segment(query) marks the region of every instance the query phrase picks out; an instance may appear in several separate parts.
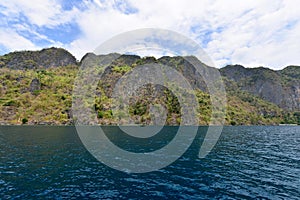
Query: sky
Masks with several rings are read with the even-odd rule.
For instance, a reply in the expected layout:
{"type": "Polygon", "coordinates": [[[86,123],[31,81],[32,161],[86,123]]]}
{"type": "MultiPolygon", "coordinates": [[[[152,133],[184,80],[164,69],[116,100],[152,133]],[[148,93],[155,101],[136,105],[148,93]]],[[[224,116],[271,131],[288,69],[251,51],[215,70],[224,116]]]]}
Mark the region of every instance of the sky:
{"type": "Polygon", "coordinates": [[[257,67],[262,66],[274,69],[281,69],[289,65],[300,65],[300,13],[299,0],[261,0],[257,1],[249,0],[240,1],[236,0],[132,0],[34,0],[27,1],[20,0],[0,0],[0,55],[13,51],[26,50],[37,50],[53,46],[68,49],[79,61],[86,52],[92,52],[102,43],[117,35],[125,32],[143,28],[156,28],[174,31],[196,42],[207,54],[211,59],[216,67],[221,67],[231,64],[240,64],[246,67],[257,67]]]}

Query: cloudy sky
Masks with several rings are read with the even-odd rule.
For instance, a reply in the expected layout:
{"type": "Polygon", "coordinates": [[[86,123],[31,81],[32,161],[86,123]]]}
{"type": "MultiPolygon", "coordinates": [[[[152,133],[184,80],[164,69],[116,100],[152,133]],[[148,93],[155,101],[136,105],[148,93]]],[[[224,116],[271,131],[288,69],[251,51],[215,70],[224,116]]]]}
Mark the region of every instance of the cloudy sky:
{"type": "Polygon", "coordinates": [[[34,50],[52,46],[67,48],[79,61],[86,52],[91,52],[102,43],[114,36],[124,32],[142,28],[160,28],[175,31],[197,42],[211,58],[217,67],[221,67],[227,64],[241,64],[247,67],[265,66],[275,69],[281,69],[288,65],[300,65],[300,9],[298,0],[262,0],[258,1],[248,0],[239,1],[235,0],[132,0],[125,1],[121,0],[32,0],[28,1],[20,0],[0,0],[0,55],[17,50],[34,50]]]}

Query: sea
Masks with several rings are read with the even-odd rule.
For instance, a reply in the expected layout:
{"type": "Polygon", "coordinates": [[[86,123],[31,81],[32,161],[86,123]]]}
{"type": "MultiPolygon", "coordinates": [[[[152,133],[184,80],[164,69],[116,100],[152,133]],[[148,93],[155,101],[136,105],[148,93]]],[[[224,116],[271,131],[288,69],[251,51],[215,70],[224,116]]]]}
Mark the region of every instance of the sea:
{"type": "MultiPolygon", "coordinates": [[[[166,166],[146,172],[129,172],[112,167],[95,156],[84,144],[74,126],[0,126],[0,199],[154,199],[273,199],[300,199],[300,126],[224,126],[220,136],[211,150],[205,157],[199,157],[199,151],[204,142],[208,127],[202,126],[197,128],[197,134],[185,152],[166,166]]],[[[110,142],[126,152],[141,154],[152,152],[163,148],[174,140],[179,127],[164,127],[158,134],[148,138],[135,138],[125,133],[118,126],[107,126],[102,128],[110,142]]],[[[118,158],[114,151],[106,153],[114,159],[118,158]]],[[[161,154],[157,161],[167,159],[168,155],[161,154]]],[[[99,151],[106,151],[99,145],[99,151]]],[[[154,161],[153,166],[157,166],[154,161]]],[[[139,166],[143,168],[143,163],[139,166]]]]}

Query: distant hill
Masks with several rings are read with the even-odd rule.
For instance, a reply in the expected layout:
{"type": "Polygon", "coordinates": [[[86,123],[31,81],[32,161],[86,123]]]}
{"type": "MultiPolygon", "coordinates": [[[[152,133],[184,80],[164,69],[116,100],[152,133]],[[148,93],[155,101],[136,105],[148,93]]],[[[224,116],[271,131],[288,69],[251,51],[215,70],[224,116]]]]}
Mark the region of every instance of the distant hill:
{"type": "MultiPolygon", "coordinates": [[[[192,56],[188,57],[171,57],[167,56],[157,59],[153,57],[142,57],[135,55],[122,55],[115,53],[97,56],[92,53],[86,54],[81,61],[77,62],[74,56],[64,49],[56,48],[50,48],[39,51],[31,51],[13,52],[0,57],[0,124],[72,124],[72,94],[74,80],[78,71],[79,65],[84,64],[86,58],[90,58],[96,65],[108,65],[101,79],[97,88],[94,107],[97,117],[97,124],[118,124],[111,111],[112,101],[111,97],[114,86],[123,75],[139,65],[149,63],[155,63],[169,66],[174,68],[181,73],[195,90],[199,105],[199,123],[205,125],[210,124],[211,108],[211,103],[206,84],[190,62],[198,64],[206,75],[218,69],[207,66],[192,56]],[[109,63],[110,59],[114,59],[114,63],[109,63]]],[[[240,65],[230,65],[219,69],[226,87],[228,104],[226,114],[226,125],[253,125],[300,124],[300,66],[288,66],[282,70],[276,71],[266,68],[246,68],[240,65]]],[[[178,100],[170,90],[160,86],[146,85],[137,92],[137,97],[131,100],[130,113],[136,124],[151,124],[151,116],[149,112],[149,105],[153,103],[161,104],[168,110],[167,123],[171,125],[180,124],[181,111],[178,100]]]]}

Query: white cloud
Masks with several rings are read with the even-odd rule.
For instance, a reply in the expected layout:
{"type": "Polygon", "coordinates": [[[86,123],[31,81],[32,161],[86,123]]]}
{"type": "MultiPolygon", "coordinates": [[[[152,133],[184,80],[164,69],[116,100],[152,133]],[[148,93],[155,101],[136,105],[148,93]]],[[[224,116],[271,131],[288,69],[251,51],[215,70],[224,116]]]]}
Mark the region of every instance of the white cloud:
{"type": "Polygon", "coordinates": [[[79,12],[77,8],[68,11],[64,11],[60,5],[56,1],[46,0],[41,1],[39,0],[26,1],[18,0],[5,0],[0,2],[0,14],[3,15],[1,25],[0,23],[1,29],[1,37],[0,44],[10,51],[21,50],[32,50],[39,49],[43,47],[34,42],[42,40],[46,41],[53,46],[63,46],[63,44],[38,32],[36,29],[39,27],[45,27],[52,28],[56,26],[70,22],[77,15],[75,14],[79,12]],[[32,38],[29,39],[27,35],[22,34],[22,32],[29,34],[32,38]]]}
{"type": "Polygon", "coordinates": [[[34,44],[29,40],[23,37],[18,34],[13,30],[7,29],[0,29],[0,37],[1,39],[0,44],[1,44],[11,51],[17,50],[32,49],[37,49],[36,45],[34,44]]]}
{"type": "MultiPolygon", "coordinates": [[[[67,11],[63,9],[58,0],[54,1],[47,0],[39,1],[3,0],[1,4],[0,12],[10,18],[18,20],[21,14],[27,17],[30,25],[52,27],[66,23],[76,23],[81,31],[78,38],[68,44],[61,44],[49,37],[45,38],[52,44],[60,45],[70,50],[79,60],[87,51],[92,51],[103,42],[120,33],[140,28],[161,28],[176,31],[204,45],[204,49],[214,61],[216,66],[239,63],[249,67],[254,67],[262,65],[274,68],[282,68],[290,64],[300,64],[300,24],[300,10],[297,1],[289,0],[267,0],[255,1],[249,0],[241,1],[229,0],[225,1],[219,0],[212,1],[208,0],[198,1],[188,0],[182,1],[162,0],[141,0],[137,1],[131,0],[126,1],[90,0],[82,1],[85,9],[81,10],[75,7],[67,11]]],[[[30,48],[36,45],[10,28],[10,31],[1,30],[1,39],[9,36],[4,35],[12,33],[11,38],[18,38],[25,43],[21,45],[9,45],[6,41],[4,46],[20,48],[30,48]]],[[[40,33],[35,32],[36,37],[44,38],[40,33]]]]}
{"type": "MultiPolygon", "coordinates": [[[[249,67],[255,67],[263,65],[274,68],[282,68],[287,65],[300,63],[300,59],[295,55],[300,53],[299,45],[300,39],[299,35],[300,31],[299,27],[295,26],[289,29],[286,26],[290,23],[298,22],[300,18],[299,12],[293,11],[292,7],[297,5],[291,5],[291,1],[278,1],[272,4],[268,0],[253,6],[242,9],[236,10],[236,13],[240,16],[229,20],[224,20],[224,28],[222,32],[213,34],[212,40],[208,45],[207,51],[214,59],[218,66],[231,63],[239,63],[249,67]],[[294,52],[289,51],[290,47],[294,52]],[[229,58],[228,60],[224,60],[224,58],[229,58]]],[[[222,21],[220,15],[217,21],[222,21]]]]}
{"type": "Polygon", "coordinates": [[[78,11],[76,9],[69,11],[63,11],[61,5],[56,1],[46,0],[40,1],[42,0],[32,0],[28,1],[18,0],[5,0],[0,3],[0,5],[6,9],[2,13],[9,17],[15,17],[16,19],[23,15],[28,18],[30,24],[41,26],[50,26],[48,27],[54,26],[68,22],[72,19],[74,14],[78,11]]]}

